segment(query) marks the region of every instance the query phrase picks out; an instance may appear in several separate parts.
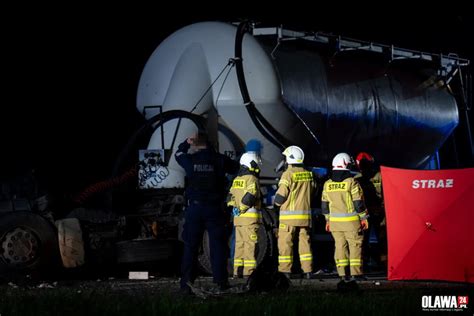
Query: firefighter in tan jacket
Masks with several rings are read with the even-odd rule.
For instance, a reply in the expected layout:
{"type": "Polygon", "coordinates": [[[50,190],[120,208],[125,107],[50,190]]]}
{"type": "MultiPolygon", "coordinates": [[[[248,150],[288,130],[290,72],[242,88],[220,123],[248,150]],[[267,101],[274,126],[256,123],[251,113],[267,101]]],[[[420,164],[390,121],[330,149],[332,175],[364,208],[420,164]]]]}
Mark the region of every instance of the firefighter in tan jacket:
{"type": "Polygon", "coordinates": [[[279,271],[285,273],[288,277],[291,272],[293,261],[293,239],[299,234],[299,245],[298,250],[301,267],[307,278],[311,278],[312,264],[312,256],[309,231],[311,226],[311,198],[314,187],[313,173],[304,168],[303,164],[304,156],[302,149],[296,146],[290,146],[284,150],[283,155],[285,155],[288,166],[287,170],[282,174],[276,194],[274,203],[279,212],[278,248],[279,250],[279,271]]]}
{"type": "Polygon", "coordinates": [[[368,229],[367,211],[364,203],[362,190],[359,184],[352,176],[348,168],[352,162],[352,158],[347,153],[339,153],[334,158],[332,163],[333,171],[330,179],[325,182],[322,194],[322,202],[321,207],[326,219],[326,231],[330,231],[335,241],[335,261],[338,273],[343,280],[347,278],[345,270],[349,265],[351,277],[355,280],[362,277],[362,251],[363,235],[362,230],[368,229]]]}
{"type": "Polygon", "coordinates": [[[381,173],[375,162],[374,158],[371,154],[364,152],[360,152],[356,158],[356,163],[360,173],[354,177],[359,183],[364,193],[364,199],[370,218],[370,230],[366,231],[364,239],[363,249],[364,261],[364,266],[372,269],[383,268],[386,263],[387,255],[385,217],[381,173]]]}
{"type": "Polygon", "coordinates": [[[244,153],[240,160],[241,167],[237,177],[233,181],[229,194],[228,201],[228,205],[233,207],[235,234],[234,274],[236,277],[248,276],[255,270],[257,265],[255,252],[258,239],[258,230],[262,221],[261,208],[261,198],[260,187],[258,177],[260,171],[261,161],[259,157],[256,153],[244,153]]]}

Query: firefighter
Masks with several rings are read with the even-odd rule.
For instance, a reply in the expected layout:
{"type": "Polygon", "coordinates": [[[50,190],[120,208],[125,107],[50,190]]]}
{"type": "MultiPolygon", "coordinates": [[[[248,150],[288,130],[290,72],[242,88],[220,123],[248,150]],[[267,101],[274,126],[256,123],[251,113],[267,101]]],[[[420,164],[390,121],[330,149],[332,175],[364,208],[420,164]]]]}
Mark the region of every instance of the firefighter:
{"type": "Polygon", "coordinates": [[[368,230],[368,214],[364,203],[362,190],[359,184],[352,176],[349,170],[350,166],[353,162],[352,158],[346,153],[339,153],[334,158],[332,162],[332,174],[330,179],[325,182],[323,187],[321,208],[326,220],[326,231],[330,231],[335,241],[335,261],[338,273],[342,280],[346,280],[346,267],[350,266],[350,272],[351,280],[363,279],[362,264],[362,256],[363,230],[368,230]]]}
{"type": "Polygon", "coordinates": [[[257,266],[255,250],[258,239],[258,230],[262,221],[261,206],[261,198],[260,187],[258,178],[260,171],[261,161],[258,155],[254,152],[243,153],[240,159],[240,169],[238,175],[233,181],[228,198],[228,205],[233,207],[235,234],[234,269],[234,276],[239,277],[247,277],[255,270],[257,266]]]}
{"type": "Polygon", "coordinates": [[[356,157],[356,161],[357,167],[360,172],[359,177],[364,177],[368,179],[374,185],[376,195],[379,200],[378,202],[383,208],[383,199],[382,184],[382,180],[380,171],[376,166],[374,157],[370,154],[365,152],[360,152],[356,157]]]}
{"type": "Polygon", "coordinates": [[[184,249],[182,260],[182,274],[180,282],[181,292],[188,295],[192,291],[187,283],[193,283],[196,277],[198,251],[202,241],[204,231],[208,230],[214,283],[216,283],[221,291],[229,288],[227,270],[227,249],[225,229],[225,213],[221,206],[225,198],[225,174],[236,174],[240,165],[226,156],[215,152],[209,144],[205,133],[200,132],[189,138],[179,145],[175,157],[179,165],[183,167],[186,173],[187,183],[185,192],[188,203],[185,213],[185,221],[183,233],[184,249]],[[189,155],[188,151],[192,146],[194,153],[189,155]]]}
{"type": "Polygon", "coordinates": [[[301,267],[306,278],[311,278],[312,266],[312,253],[310,243],[311,211],[311,198],[314,187],[313,173],[305,169],[303,165],[304,153],[302,149],[296,146],[290,146],[283,151],[283,154],[286,158],[287,169],[285,170],[280,179],[274,201],[275,209],[279,211],[278,247],[279,251],[279,271],[285,273],[289,278],[293,262],[293,241],[298,234],[299,244],[298,250],[301,267]]]}
{"type": "Polygon", "coordinates": [[[376,268],[386,263],[386,252],[385,213],[384,209],[381,174],[375,163],[374,157],[368,153],[364,152],[360,152],[356,157],[356,163],[360,174],[355,177],[360,184],[364,193],[364,199],[370,218],[370,233],[367,233],[364,239],[364,248],[365,256],[368,260],[367,267],[376,268]]]}

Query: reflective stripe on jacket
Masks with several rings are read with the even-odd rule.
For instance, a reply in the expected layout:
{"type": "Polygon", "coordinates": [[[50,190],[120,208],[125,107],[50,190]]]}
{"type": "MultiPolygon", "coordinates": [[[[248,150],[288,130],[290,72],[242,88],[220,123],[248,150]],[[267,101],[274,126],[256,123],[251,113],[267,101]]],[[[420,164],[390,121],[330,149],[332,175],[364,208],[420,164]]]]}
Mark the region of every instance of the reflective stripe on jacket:
{"type": "Polygon", "coordinates": [[[240,215],[234,217],[234,225],[238,226],[241,225],[248,225],[262,222],[261,207],[261,198],[259,182],[257,177],[252,174],[247,174],[236,177],[233,181],[230,191],[230,201],[226,204],[238,208],[240,212],[240,215]]]}
{"type": "Polygon", "coordinates": [[[376,173],[370,180],[373,184],[375,188],[377,196],[379,197],[379,199],[383,200],[382,185],[382,180],[380,171],[376,173]]]}
{"type": "Polygon", "coordinates": [[[330,179],[325,182],[322,194],[322,203],[329,203],[329,212],[323,208],[323,213],[330,224],[331,231],[351,231],[360,229],[360,220],[367,218],[367,211],[363,202],[363,195],[362,190],[358,182],[354,178],[350,177],[340,182],[337,182],[330,179]]]}
{"type": "Polygon", "coordinates": [[[279,219],[281,223],[285,223],[292,226],[307,227],[311,226],[311,198],[314,187],[313,173],[300,166],[289,165],[287,170],[283,173],[279,182],[279,186],[275,196],[275,204],[280,206],[280,210],[279,219]]]}

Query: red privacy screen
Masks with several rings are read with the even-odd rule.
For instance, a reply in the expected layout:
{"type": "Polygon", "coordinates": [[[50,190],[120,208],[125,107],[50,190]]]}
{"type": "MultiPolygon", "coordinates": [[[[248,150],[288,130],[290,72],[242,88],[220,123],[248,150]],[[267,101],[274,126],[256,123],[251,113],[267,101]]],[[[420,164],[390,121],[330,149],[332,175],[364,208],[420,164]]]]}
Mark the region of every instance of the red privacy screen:
{"type": "Polygon", "coordinates": [[[441,280],[467,282],[474,283],[474,168],[445,170],[409,170],[381,167],[386,212],[388,240],[388,280],[441,280]]]}

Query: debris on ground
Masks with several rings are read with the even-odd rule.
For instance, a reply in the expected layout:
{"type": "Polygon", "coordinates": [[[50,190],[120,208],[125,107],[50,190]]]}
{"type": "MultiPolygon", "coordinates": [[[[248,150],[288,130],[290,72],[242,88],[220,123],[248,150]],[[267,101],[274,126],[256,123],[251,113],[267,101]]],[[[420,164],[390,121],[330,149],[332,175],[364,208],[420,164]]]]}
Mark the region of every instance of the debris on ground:
{"type": "Polygon", "coordinates": [[[149,279],[149,275],[148,272],[142,272],[130,271],[129,274],[129,279],[132,280],[147,280],[149,279]]]}

